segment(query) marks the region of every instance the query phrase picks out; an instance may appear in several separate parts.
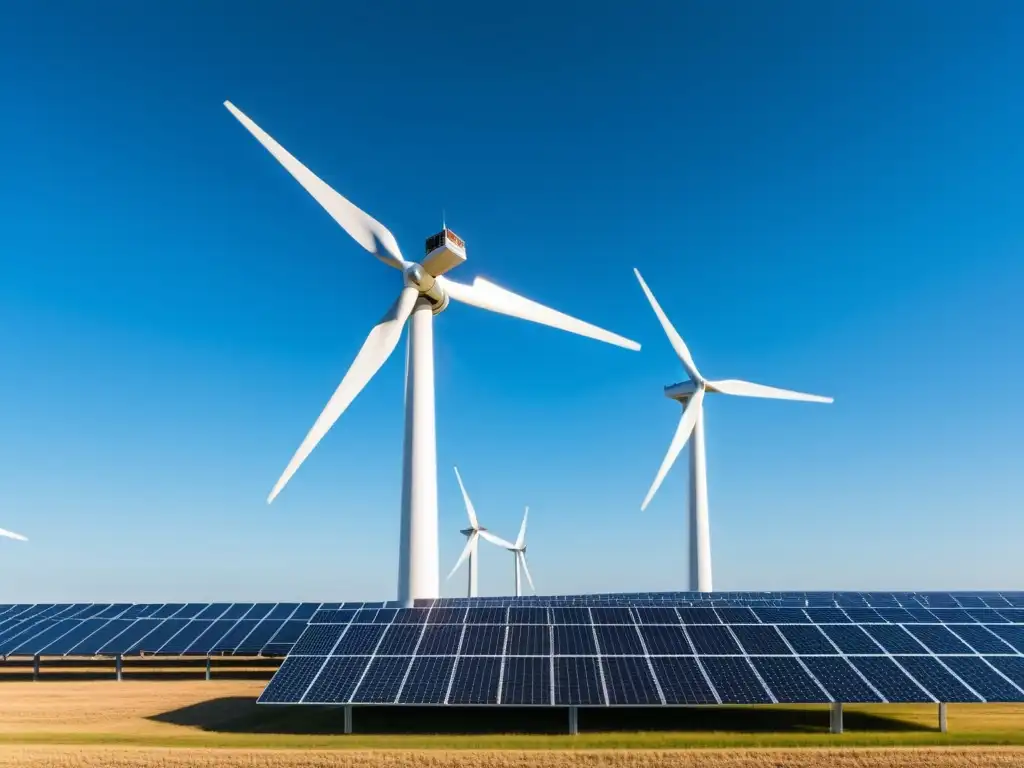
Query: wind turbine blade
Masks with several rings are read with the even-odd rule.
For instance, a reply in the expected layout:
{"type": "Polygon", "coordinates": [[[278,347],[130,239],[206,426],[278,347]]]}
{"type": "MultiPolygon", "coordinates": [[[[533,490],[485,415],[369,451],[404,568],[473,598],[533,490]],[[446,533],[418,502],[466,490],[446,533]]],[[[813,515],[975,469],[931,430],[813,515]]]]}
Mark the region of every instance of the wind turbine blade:
{"type": "Polygon", "coordinates": [[[313,449],[393,352],[401,336],[404,325],[411,313],[419,293],[414,287],[406,287],[384,317],[371,331],[344,378],[284,471],[268,498],[268,503],[272,502],[313,449]]]}
{"type": "Polygon", "coordinates": [[[729,395],[774,399],[778,399],[825,403],[835,402],[833,398],[778,388],[741,380],[724,380],[707,382],[707,387],[712,391],[729,395]]]}
{"type": "Polygon", "coordinates": [[[662,327],[688,374],[696,382],[702,381],[702,377],[696,367],[691,354],[683,340],[669,320],[637,269],[634,268],[634,272],[644,292],[662,327]]]}
{"type": "Polygon", "coordinates": [[[498,286],[482,278],[476,278],[471,285],[458,283],[440,275],[437,279],[451,299],[483,309],[552,327],[636,351],[640,349],[640,344],[535,302],[498,286]]]}
{"type": "Polygon", "coordinates": [[[463,564],[473,551],[473,547],[476,542],[478,534],[475,532],[468,537],[468,541],[455,565],[446,579],[450,579],[459,568],[463,564]]]}
{"type": "Polygon", "coordinates": [[[471,528],[477,530],[479,527],[475,509],[465,488],[460,474],[456,466],[454,469],[466,508],[471,528]]]}
{"type": "Polygon", "coordinates": [[[480,536],[489,542],[497,546],[510,550],[515,550],[515,545],[493,534],[486,530],[480,529],[478,532],[480,536]]]}
{"type": "Polygon", "coordinates": [[[516,554],[520,561],[521,566],[532,591],[536,592],[527,564],[526,556],[524,551],[518,551],[516,554]]]}
{"type": "Polygon", "coordinates": [[[527,526],[527,520],[529,508],[527,505],[524,512],[524,515],[519,533],[515,545],[517,549],[521,549],[525,541],[525,538],[527,526]]]}
{"type": "Polygon", "coordinates": [[[17,533],[3,529],[0,529],[0,536],[9,538],[20,541],[28,541],[27,538],[17,533]]]}
{"type": "Polygon", "coordinates": [[[641,511],[645,510],[685,445],[692,432],[702,405],[704,390],[699,388],[694,395],[690,398],[686,405],[676,431],[673,437],[668,450],[655,478],[641,506],[641,511]]]}
{"type": "Polygon", "coordinates": [[[240,122],[285,168],[349,235],[365,249],[385,263],[401,270],[406,267],[396,240],[391,232],[382,224],[346,199],[324,182],[293,156],[229,101],[225,101],[224,105],[240,122]]]}

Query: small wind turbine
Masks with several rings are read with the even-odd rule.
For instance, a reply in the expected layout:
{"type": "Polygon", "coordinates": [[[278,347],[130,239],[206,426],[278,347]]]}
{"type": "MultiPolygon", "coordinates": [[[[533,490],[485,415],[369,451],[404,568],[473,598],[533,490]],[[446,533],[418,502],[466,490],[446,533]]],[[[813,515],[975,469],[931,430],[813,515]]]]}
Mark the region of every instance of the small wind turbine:
{"type": "MultiPolygon", "coordinates": [[[[394,235],[383,225],[328,186],[230,102],[225,106],[357,243],[380,260],[401,272],[403,281],[398,298],[371,331],[346,374],[271,492],[267,502],[272,501],[331,427],[392,354],[408,321],[410,329],[406,383],[398,600],[410,606],[416,598],[437,598],[439,594],[436,448],[433,341],[433,316],[447,309],[450,300],[571,332],[634,350],[641,348],[637,343],[517,295],[479,277],[469,285],[450,280],[442,274],[466,261],[465,243],[447,228],[427,240],[426,254],[421,264],[404,259],[394,235]]],[[[349,286],[349,291],[363,292],[362,286],[349,286]]]]}
{"type": "Polygon", "coordinates": [[[467,536],[468,541],[459,558],[448,577],[449,580],[468,557],[469,580],[468,585],[468,597],[474,597],[478,595],[478,540],[482,538],[498,546],[506,549],[515,546],[498,537],[479,525],[475,509],[466,490],[459,472],[456,466],[455,472],[464,501],[469,521],[469,528],[461,530],[462,535],[467,536]]]}
{"type": "Polygon", "coordinates": [[[20,534],[9,531],[8,530],[0,529],[0,536],[9,538],[20,541],[28,541],[28,539],[20,534]]]}
{"type": "Polygon", "coordinates": [[[525,540],[529,507],[527,506],[524,511],[524,515],[519,533],[515,543],[516,544],[504,543],[505,548],[513,553],[514,557],[514,574],[515,596],[522,596],[520,567],[525,574],[531,590],[535,591],[534,585],[527,566],[526,555],[526,545],[525,540]]]}
{"type": "Polygon", "coordinates": [[[797,392],[734,379],[712,381],[706,379],[700,374],[686,345],[663,311],[637,269],[633,270],[650,304],[690,378],[684,382],[665,387],[664,395],[683,404],[684,409],[680,421],[667,453],[641,506],[641,511],[645,510],[688,440],[692,436],[690,451],[690,482],[689,503],[690,545],[690,591],[712,592],[712,576],[703,411],[704,392],[751,397],[833,403],[833,398],[797,392]]]}

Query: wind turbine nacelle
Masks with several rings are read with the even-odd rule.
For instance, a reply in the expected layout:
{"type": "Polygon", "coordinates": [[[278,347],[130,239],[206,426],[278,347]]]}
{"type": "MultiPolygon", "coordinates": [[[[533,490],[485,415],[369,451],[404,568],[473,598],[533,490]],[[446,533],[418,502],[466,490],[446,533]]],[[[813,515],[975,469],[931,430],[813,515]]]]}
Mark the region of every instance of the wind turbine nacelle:
{"type": "Polygon", "coordinates": [[[466,253],[464,241],[449,229],[446,228],[426,240],[425,257],[421,264],[432,276],[438,276],[466,262],[466,253]]]}
{"type": "Polygon", "coordinates": [[[683,382],[664,387],[664,393],[666,397],[679,401],[685,401],[694,395],[698,388],[697,384],[691,380],[688,380],[683,382]]]}

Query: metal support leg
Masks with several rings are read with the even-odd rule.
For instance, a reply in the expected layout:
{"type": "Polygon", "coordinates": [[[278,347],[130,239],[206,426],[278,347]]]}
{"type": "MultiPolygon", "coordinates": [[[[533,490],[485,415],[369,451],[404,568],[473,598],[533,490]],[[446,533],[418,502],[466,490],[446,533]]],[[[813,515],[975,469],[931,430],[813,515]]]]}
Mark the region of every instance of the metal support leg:
{"type": "Polygon", "coordinates": [[[947,732],[947,703],[938,703],[938,711],[939,729],[942,734],[947,732]]]}
{"type": "Polygon", "coordinates": [[[40,657],[37,655],[33,657],[33,681],[38,681],[40,672],[40,657]]]}
{"type": "Polygon", "coordinates": [[[352,705],[344,705],[344,734],[352,734],[352,705]]]}
{"type": "Polygon", "coordinates": [[[210,681],[212,677],[211,658],[208,656],[206,659],[205,673],[205,677],[206,681],[210,681]]]}
{"type": "Polygon", "coordinates": [[[570,706],[568,709],[569,723],[569,735],[578,735],[578,708],[574,706],[570,706]]]}
{"type": "Polygon", "coordinates": [[[122,670],[123,662],[122,655],[119,654],[115,656],[115,673],[117,681],[122,681],[122,670]]]}
{"type": "Polygon", "coordinates": [[[830,732],[833,734],[843,734],[843,717],[842,702],[835,702],[831,704],[830,713],[830,732]]]}

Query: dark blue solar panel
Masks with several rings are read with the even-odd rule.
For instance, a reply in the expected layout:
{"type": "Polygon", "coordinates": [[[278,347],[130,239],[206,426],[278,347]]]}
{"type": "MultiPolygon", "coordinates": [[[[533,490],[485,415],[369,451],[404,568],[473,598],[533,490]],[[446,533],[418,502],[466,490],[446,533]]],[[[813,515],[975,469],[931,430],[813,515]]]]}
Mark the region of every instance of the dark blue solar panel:
{"type": "Polygon", "coordinates": [[[245,639],[258,623],[256,620],[242,619],[234,624],[214,645],[210,652],[219,653],[230,653],[245,639]]]}
{"type": "Polygon", "coordinates": [[[651,661],[655,675],[660,683],[666,704],[715,704],[717,701],[702,672],[695,658],[684,656],[679,657],[653,657],[651,661]]]}
{"type": "Polygon", "coordinates": [[[639,657],[602,657],[601,662],[610,705],[652,705],[662,703],[646,659],[639,657]]]}
{"type": "Polygon", "coordinates": [[[998,612],[1009,622],[1017,624],[1024,624],[1024,610],[1016,609],[999,609],[998,612]]]}
{"type": "Polygon", "coordinates": [[[162,606],[148,615],[149,618],[169,618],[177,613],[185,607],[185,604],[179,603],[170,603],[162,606]]]}
{"type": "Polygon", "coordinates": [[[798,608],[757,607],[752,610],[763,623],[780,624],[808,623],[810,620],[806,614],[802,609],[798,608]]]}
{"type": "Polygon", "coordinates": [[[229,603],[212,603],[205,606],[195,617],[196,619],[211,620],[218,619],[226,611],[230,605],[229,603]]]}
{"type": "Polygon", "coordinates": [[[1024,653],[1024,627],[1012,625],[993,625],[988,628],[1013,647],[1017,652],[1024,653]]]}
{"type": "Polygon", "coordinates": [[[378,656],[371,662],[358,687],[351,698],[351,702],[366,703],[393,703],[397,699],[400,688],[412,660],[410,657],[398,657],[394,656],[384,657],[378,656]]]}
{"type": "Polygon", "coordinates": [[[761,678],[780,703],[803,703],[826,702],[830,699],[794,657],[760,656],[750,659],[761,678]]]}
{"type": "Polygon", "coordinates": [[[846,659],[838,657],[808,657],[803,659],[805,665],[836,701],[854,703],[877,702],[881,700],[864,681],[846,659]]]}
{"type": "Polygon", "coordinates": [[[245,619],[254,621],[261,620],[267,617],[274,608],[275,604],[265,603],[256,603],[244,617],[245,619]]]}
{"type": "Polygon", "coordinates": [[[751,609],[747,607],[716,607],[715,610],[723,623],[732,624],[743,624],[758,623],[758,619],[751,609]]]}
{"type": "Polygon", "coordinates": [[[112,655],[128,653],[133,647],[160,625],[160,620],[154,619],[139,619],[134,622],[120,634],[105,643],[96,652],[103,655],[112,655]]]}
{"type": "Polygon", "coordinates": [[[925,645],[931,652],[939,654],[949,654],[972,653],[972,650],[946,627],[937,625],[908,625],[906,629],[925,645]]]}
{"type": "Polygon", "coordinates": [[[555,693],[555,704],[560,706],[579,705],[600,705],[605,703],[597,659],[593,657],[554,657],[555,671],[554,681],[555,693]]]}
{"type": "Polygon", "coordinates": [[[966,610],[955,608],[935,608],[930,611],[937,617],[940,622],[947,623],[974,623],[974,621],[966,610]]]}
{"type": "Polygon", "coordinates": [[[331,654],[337,656],[360,656],[373,654],[384,633],[386,627],[382,625],[367,624],[361,625],[352,623],[341,637],[331,654]]]}
{"type": "Polygon", "coordinates": [[[188,620],[182,619],[169,619],[159,622],[152,632],[148,633],[136,642],[125,652],[129,653],[143,652],[152,653],[157,651],[178,632],[187,625],[188,620]]]}
{"type": "Polygon", "coordinates": [[[426,622],[429,617],[429,610],[411,608],[413,609],[400,609],[396,611],[392,623],[397,624],[422,624],[426,622]]]}
{"type": "Polygon", "coordinates": [[[772,703],[771,698],[745,658],[707,657],[700,660],[720,698],[722,703],[741,704],[772,703]]]}
{"type": "Polygon", "coordinates": [[[232,650],[235,655],[258,655],[283,624],[283,620],[272,619],[268,617],[257,624],[253,630],[232,650]]]}
{"type": "Polygon", "coordinates": [[[387,630],[376,652],[382,655],[413,655],[423,629],[422,625],[391,625],[387,630]]]}
{"type": "Polygon", "coordinates": [[[487,624],[505,624],[507,609],[503,608],[468,608],[466,619],[466,623],[487,624]]]}
{"type": "Polygon", "coordinates": [[[301,603],[291,617],[292,620],[297,620],[308,621],[315,613],[319,607],[319,603],[301,603]]]}
{"type": "Polygon", "coordinates": [[[551,657],[528,657],[506,656],[504,667],[501,694],[501,703],[511,705],[551,705],[551,657]]]}
{"type": "Polygon", "coordinates": [[[276,634],[271,639],[272,643],[280,645],[287,645],[289,651],[292,644],[298,640],[306,626],[306,622],[297,620],[289,620],[284,622],[276,634]]]}
{"type": "Polygon", "coordinates": [[[336,656],[328,658],[319,675],[306,694],[303,700],[309,703],[341,704],[349,701],[370,661],[368,656],[336,656]]]}
{"type": "Polygon", "coordinates": [[[634,623],[630,610],[622,607],[597,607],[590,609],[594,624],[605,625],[630,625],[634,623]]]}
{"type": "Polygon", "coordinates": [[[188,603],[180,610],[174,614],[174,618],[185,619],[195,618],[203,609],[207,607],[208,603],[188,603]]]}
{"type": "Polygon", "coordinates": [[[417,652],[418,656],[454,656],[458,651],[463,629],[462,625],[429,625],[425,626],[417,652]]]}
{"type": "Polygon", "coordinates": [[[364,609],[357,610],[353,616],[352,623],[356,623],[369,624],[374,623],[378,612],[377,608],[364,609]]]}
{"type": "Polygon", "coordinates": [[[451,680],[455,659],[451,657],[416,657],[413,661],[399,697],[400,702],[406,704],[440,704],[444,702],[451,680]]]}
{"type": "Polygon", "coordinates": [[[1024,657],[1018,656],[990,656],[985,658],[986,661],[998,670],[1019,688],[1024,691],[1024,657]]]}
{"type": "Polygon", "coordinates": [[[39,649],[43,648],[79,626],[81,622],[74,619],[63,619],[56,622],[41,632],[30,631],[23,634],[17,642],[12,643],[12,648],[6,652],[13,655],[34,655],[39,649]]]}
{"type": "Polygon", "coordinates": [[[934,700],[923,690],[894,663],[892,659],[884,656],[868,657],[849,657],[850,661],[889,702],[926,702],[934,700]]]}
{"type": "Polygon", "coordinates": [[[1020,690],[981,659],[977,657],[963,656],[947,656],[940,659],[956,675],[986,700],[997,702],[1019,702],[1024,701],[1024,691],[1020,690]]]}
{"type": "Polygon", "coordinates": [[[1006,623],[1006,619],[1000,615],[997,610],[987,609],[971,609],[967,611],[973,622],[984,623],[1006,623]]]}
{"type": "Polygon", "coordinates": [[[859,626],[849,625],[822,625],[821,628],[843,653],[850,654],[881,654],[882,650],[859,626]]]}
{"type": "Polygon", "coordinates": [[[689,639],[698,655],[714,655],[718,654],[739,655],[743,653],[727,628],[722,626],[687,626],[686,631],[689,639]]]}
{"type": "Polygon", "coordinates": [[[319,657],[293,657],[285,659],[277,673],[259,698],[260,703],[293,703],[298,702],[319,671],[324,660],[319,657]]]}
{"type": "Polygon", "coordinates": [[[866,632],[890,654],[927,654],[928,650],[916,639],[900,626],[894,625],[867,625],[863,627],[866,632]]]}
{"type": "Polygon", "coordinates": [[[109,620],[104,618],[92,618],[84,621],[75,628],[38,650],[38,655],[63,655],[108,624],[109,620]]]}
{"type": "Polygon", "coordinates": [[[668,607],[639,607],[634,609],[640,624],[662,624],[679,625],[679,618],[674,608],[668,607]]]}
{"type": "Polygon", "coordinates": [[[704,624],[722,624],[721,620],[712,608],[699,608],[679,607],[677,611],[683,623],[688,625],[693,624],[701,625],[704,624]]]}
{"type": "Polygon", "coordinates": [[[116,603],[108,606],[95,616],[98,618],[117,618],[132,606],[126,603],[116,603]]]}
{"type": "Polygon", "coordinates": [[[977,625],[951,625],[947,627],[969,644],[976,651],[983,654],[1012,654],[1015,650],[996,635],[983,626],[977,625]]]}
{"type": "Polygon", "coordinates": [[[838,651],[821,631],[819,627],[812,625],[792,625],[788,626],[780,626],[779,629],[793,648],[799,654],[817,655],[822,654],[837,655],[838,651]]]}
{"type": "Polygon", "coordinates": [[[549,621],[547,608],[527,607],[514,606],[509,609],[509,615],[508,622],[511,624],[539,624],[547,626],[549,621]]]}
{"type": "Polygon", "coordinates": [[[348,623],[355,614],[355,610],[338,609],[340,610],[318,610],[311,618],[309,623],[317,624],[324,623],[348,623]]]}
{"type": "Polygon", "coordinates": [[[851,623],[851,620],[842,609],[834,607],[812,607],[805,610],[812,622],[819,624],[851,623]]]}
{"type": "Polygon", "coordinates": [[[907,609],[896,607],[891,607],[887,608],[880,608],[876,609],[877,614],[883,619],[888,622],[897,624],[908,623],[918,623],[912,613],[907,609]]]}
{"type": "Polygon", "coordinates": [[[639,628],[649,655],[669,655],[676,656],[693,654],[692,649],[681,626],[644,625],[639,628]]]}
{"type": "Polygon", "coordinates": [[[234,603],[218,618],[225,620],[237,620],[242,618],[253,608],[254,604],[252,603],[234,603]]]}
{"type": "Polygon", "coordinates": [[[502,659],[491,656],[461,656],[455,668],[455,675],[452,679],[452,689],[449,695],[449,702],[455,705],[479,705],[479,703],[498,703],[498,685],[501,680],[502,659]]]}
{"type": "Polygon", "coordinates": [[[597,651],[595,643],[593,630],[591,626],[575,625],[556,625],[554,629],[554,654],[559,655],[596,655],[597,651]]]}
{"type": "Polygon", "coordinates": [[[644,650],[635,625],[599,625],[594,628],[596,632],[601,655],[644,655],[644,650]]]}
{"type": "Polygon", "coordinates": [[[736,625],[731,628],[741,645],[748,654],[767,655],[773,655],[792,654],[789,648],[774,626],[736,625]]]}
{"type": "Polygon", "coordinates": [[[550,630],[547,625],[522,625],[510,624],[508,630],[508,638],[505,653],[510,656],[551,655],[550,630]]]}
{"type": "Polygon", "coordinates": [[[234,620],[222,620],[214,620],[210,625],[185,651],[186,654],[207,654],[217,645],[219,640],[227,634],[236,623],[234,620]]]}
{"type": "Polygon", "coordinates": [[[958,680],[935,658],[927,656],[907,656],[898,658],[898,663],[920,684],[930,691],[938,701],[947,702],[977,702],[982,700],[969,690],[958,680]]]}
{"type": "Polygon", "coordinates": [[[506,627],[498,625],[467,625],[463,638],[460,653],[464,655],[502,655],[506,631],[506,627]]]}
{"type": "Polygon", "coordinates": [[[193,620],[187,624],[176,634],[165,643],[160,649],[160,654],[183,654],[201,634],[209,628],[210,622],[202,620],[193,620]]]}
{"type": "Polygon", "coordinates": [[[67,650],[65,655],[73,655],[90,656],[95,654],[107,643],[129,627],[133,622],[129,620],[114,619],[95,632],[67,650]]]}
{"type": "Polygon", "coordinates": [[[329,654],[347,627],[343,625],[310,625],[293,647],[292,654],[299,655],[325,655],[329,654]]]}

